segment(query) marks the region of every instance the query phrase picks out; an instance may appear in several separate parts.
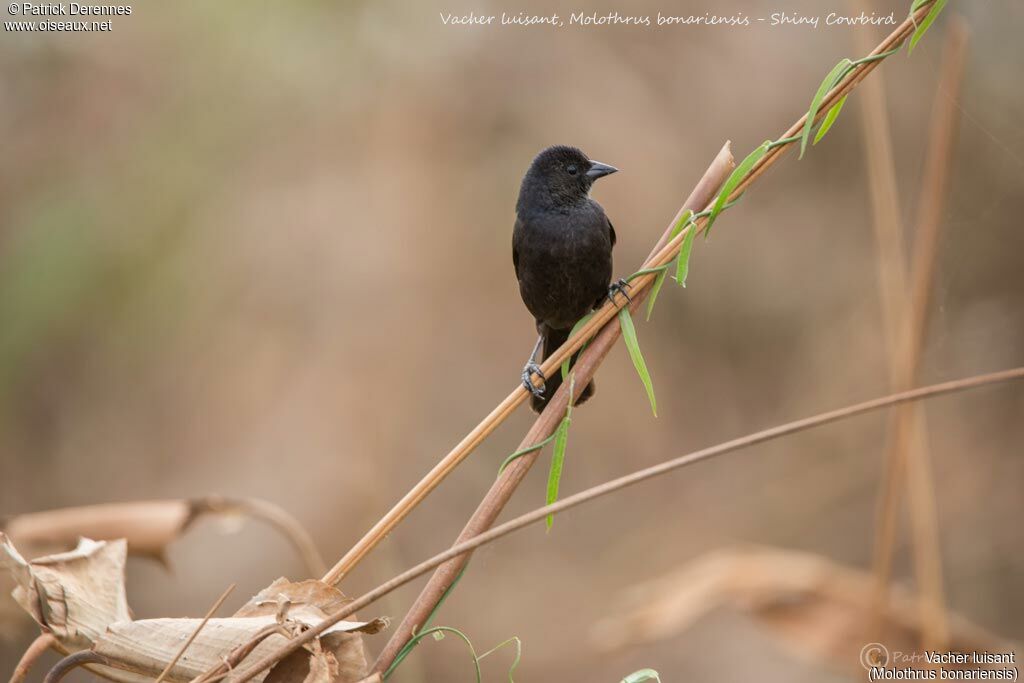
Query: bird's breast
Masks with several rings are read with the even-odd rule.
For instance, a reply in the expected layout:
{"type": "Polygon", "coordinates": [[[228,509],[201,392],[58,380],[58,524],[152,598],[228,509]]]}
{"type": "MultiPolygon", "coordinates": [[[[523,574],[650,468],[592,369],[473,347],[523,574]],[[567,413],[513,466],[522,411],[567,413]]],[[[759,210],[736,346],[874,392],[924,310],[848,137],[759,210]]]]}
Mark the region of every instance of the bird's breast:
{"type": "Polygon", "coordinates": [[[606,218],[588,211],[577,211],[566,214],[550,212],[539,216],[521,216],[517,228],[518,271],[522,298],[535,317],[554,328],[570,327],[591,309],[595,301],[603,296],[611,277],[611,244],[606,218]]]}

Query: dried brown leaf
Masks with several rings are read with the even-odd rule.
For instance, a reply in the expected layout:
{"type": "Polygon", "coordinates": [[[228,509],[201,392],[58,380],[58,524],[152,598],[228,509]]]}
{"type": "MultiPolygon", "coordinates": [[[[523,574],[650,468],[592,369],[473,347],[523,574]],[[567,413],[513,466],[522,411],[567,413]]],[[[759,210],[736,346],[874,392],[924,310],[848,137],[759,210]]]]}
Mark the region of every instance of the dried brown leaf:
{"type": "Polygon", "coordinates": [[[124,586],[124,569],[126,550],[125,541],[94,541],[83,538],[75,550],[26,561],[4,534],[0,532],[0,564],[9,570],[17,585],[13,592],[14,598],[42,628],[48,630],[70,651],[87,648],[101,636],[111,622],[129,619],[129,615],[124,586]]]}
{"type": "Polygon", "coordinates": [[[4,532],[23,548],[58,547],[73,547],[81,537],[103,540],[125,539],[131,554],[162,559],[167,545],[181,535],[194,516],[192,502],[185,500],[163,500],[107,504],[51,510],[15,516],[4,524],[4,532]]]}
{"type": "Polygon", "coordinates": [[[321,581],[312,579],[299,582],[292,582],[282,577],[275,580],[272,584],[255,595],[235,613],[235,617],[261,616],[274,614],[282,598],[295,606],[311,606],[320,611],[321,616],[334,612],[350,600],[338,589],[321,581]]]}
{"type": "MultiPolygon", "coordinates": [[[[319,581],[311,580],[295,583],[279,579],[255,596],[231,618],[211,618],[164,680],[169,681],[188,681],[218,665],[227,654],[248,642],[266,628],[280,623],[283,630],[296,632],[317,624],[348,600],[340,591],[319,581]]],[[[116,660],[137,673],[156,676],[175,655],[181,643],[195,631],[201,619],[153,619],[111,624],[107,633],[97,642],[95,650],[109,659],[116,660]]],[[[355,681],[365,674],[366,658],[360,633],[376,633],[384,627],[383,619],[369,622],[341,621],[324,633],[316,650],[330,654],[310,663],[317,653],[301,651],[281,662],[269,672],[267,680],[291,683],[301,683],[315,673],[338,672],[333,681],[355,681]]],[[[274,634],[264,639],[248,656],[259,658],[284,643],[284,635],[274,634]]]]}
{"type": "Polygon", "coordinates": [[[308,675],[304,678],[304,683],[333,683],[340,675],[340,671],[339,664],[332,652],[321,650],[309,657],[309,670],[308,675]]]}
{"type": "MultiPolygon", "coordinates": [[[[350,601],[340,590],[319,580],[309,580],[293,583],[280,578],[255,596],[237,612],[235,616],[277,615],[281,605],[287,605],[287,618],[297,618],[308,624],[313,619],[320,620],[335,612],[350,601]]],[[[366,672],[366,661],[362,638],[350,632],[354,631],[371,634],[379,632],[387,625],[382,619],[370,622],[339,622],[339,626],[349,624],[364,624],[359,629],[329,629],[321,639],[322,643],[331,654],[340,677],[331,680],[356,681],[366,672]]],[[[266,680],[282,682],[299,683],[305,679],[311,683],[317,665],[315,653],[312,658],[300,652],[285,659],[272,669],[266,680]]]]}
{"type": "MultiPolygon", "coordinates": [[[[843,668],[857,663],[862,646],[880,637],[866,634],[864,605],[869,604],[873,579],[869,573],[843,566],[815,554],[766,548],[745,547],[721,550],[704,556],[671,574],[633,587],[623,597],[621,607],[614,610],[615,616],[596,624],[592,638],[599,647],[613,649],[674,636],[720,606],[738,610],[763,625],[780,642],[798,656],[831,662],[843,668]]],[[[885,617],[885,633],[880,638],[891,650],[916,651],[920,638],[919,610],[914,596],[896,589],[885,617]]],[[[963,651],[979,650],[1000,651],[1008,647],[1006,642],[957,615],[950,615],[952,636],[951,649],[963,651]]]]}
{"type": "MultiPolygon", "coordinates": [[[[346,671],[343,675],[338,661],[333,653],[323,648],[319,648],[311,655],[303,650],[296,652],[282,660],[277,666],[273,667],[264,680],[264,683],[334,683],[338,681],[356,681],[362,673],[346,671]]],[[[365,671],[365,660],[361,669],[365,671]]]]}
{"type": "Polygon", "coordinates": [[[115,503],[60,509],[19,515],[5,521],[0,529],[26,551],[33,554],[74,547],[80,537],[102,540],[126,539],[130,554],[164,560],[167,547],[189,529],[195,520],[204,515],[213,515],[228,519],[258,519],[271,525],[283,534],[299,552],[311,576],[320,576],[326,569],[309,535],[299,523],[282,509],[268,502],[254,499],[230,499],[212,496],[193,500],[179,499],[115,503]]]}
{"type": "MultiPolygon", "coordinates": [[[[195,631],[201,620],[164,618],[114,623],[96,643],[95,651],[135,672],[152,677],[157,676],[175,655],[182,642],[195,631]]],[[[223,657],[236,648],[248,642],[267,627],[278,623],[275,615],[244,617],[212,618],[205,626],[166,677],[164,681],[188,681],[221,663],[223,657]]],[[[340,622],[322,637],[324,648],[332,653],[339,665],[344,661],[346,670],[352,666],[359,667],[357,676],[346,680],[356,680],[364,673],[366,664],[361,639],[355,633],[363,631],[373,632],[381,627],[379,622],[340,622]]],[[[274,634],[263,640],[249,656],[260,657],[284,643],[284,635],[274,634]]],[[[317,624],[319,619],[310,619],[307,611],[299,609],[289,614],[296,630],[317,624]]],[[[300,676],[288,680],[301,683],[309,669],[307,662],[300,676]]],[[[310,653],[304,651],[300,660],[309,660],[310,653]]],[[[296,667],[293,661],[288,668],[296,667]]]]}
{"type": "MultiPolygon", "coordinates": [[[[26,561],[7,537],[0,533],[0,563],[9,569],[16,582],[15,599],[42,627],[53,633],[63,651],[90,649],[117,664],[118,669],[89,665],[92,670],[113,680],[131,682],[155,678],[177,654],[183,642],[195,633],[202,619],[155,619],[131,621],[124,590],[125,540],[101,541],[82,539],[76,550],[26,561]]],[[[285,637],[317,625],[349,600],[337,589],[314,579],[295,583],[280,578],[249,601],[231,618],[209,619],[164,680],[186,682],[221,663],[227,654],[253,640],[260,632],[276,627],[282,631],[266,638],[251,651],[258,657],[282,645],[285,637]]],[[[283,661],[269,673],[280,683],[358,681],[367,671],[361,633],[376,633],[386,625],[381,619],[369,622],[343,621],[333,625],[314,644],[312,653],[304,650],[283,661]]]]}

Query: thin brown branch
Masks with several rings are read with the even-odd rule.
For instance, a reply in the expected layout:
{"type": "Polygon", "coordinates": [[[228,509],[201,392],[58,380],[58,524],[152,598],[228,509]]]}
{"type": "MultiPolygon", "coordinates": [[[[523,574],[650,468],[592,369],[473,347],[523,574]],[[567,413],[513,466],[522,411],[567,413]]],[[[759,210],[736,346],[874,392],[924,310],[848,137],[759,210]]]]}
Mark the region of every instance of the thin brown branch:
{"type": "MultiPolygon", "coordinates": [[[[942,649],[949,636],[944,604],[940,547],[933,479],[926,444],[923,412],[915,406],[904,406],[893,413],[876,529],[874,556],[875,589],[871,607],[872,635],[876,636],[887,601],[900,498],[905,486],[908,495],[914,554],[914,569],[921,601],[924,649],[942,649]]],[[[898,342],[895,352],[893,389],[899,390],[914,385],[918,380],[927,327],[939,241],[939,235],[958,116],[955,102],[961,86],[966,59],[967,31],[962,20],[949,23],[935,102],[924,176],[920,192],[913,258],[911,266],[912,278],[904,324],[897,328],[898,342]]]]}
{"type": "Polygon", "coordinates": [[[964,391],[984,386],[1024,379],[1024,366],[951,381],[889,395],[764,430],[688,454],[632,473],[591,488],[525,514],[460,543],[406,571],[349,603],[334,614],[236,674],[235,683],[244,683],[319,636],[333,625],[388,594],[454,558],[546,518],[639,483],[710,458],[823,425],[908,402],[964,391]]]}
{"type": "Polygon", "coordinates": [[[267,638],[278,633],[286,638],[290,637],[281,624],[275,623],[268,625],[256,633],[250,640],[235,647],[224,657],[222,662],[215,667],[193,678],[189,683],[215,683],[225,677],[261,643],[267,638]]]}
{"type": "Polygon", "coordinates": [[[62,659],[47,673],[43,683],[59,683],[69,673],[74,669],[80,666],[91,664],[99,664],[110,665],[109,661],[101,655],[90,650],[84,650],[72,654],[62,659]]]}
{"type": "Polygon", "coordinates": [[[184,642],[175,655],[168,663],[153,683],[161,683],[167,675],[177,663],[191,644],[234,589],[237,585],[231,584],[221,595],[210,608],[201,621],[186,641],[184,642]]]}
{"type": "Polygon", "coordinates": [[[57,643],[56,638],[50,633],[43,633],[34,640],[22,655],[11,676],[8,683],[21,683],[31,668],[46,651],[57,643]]]}

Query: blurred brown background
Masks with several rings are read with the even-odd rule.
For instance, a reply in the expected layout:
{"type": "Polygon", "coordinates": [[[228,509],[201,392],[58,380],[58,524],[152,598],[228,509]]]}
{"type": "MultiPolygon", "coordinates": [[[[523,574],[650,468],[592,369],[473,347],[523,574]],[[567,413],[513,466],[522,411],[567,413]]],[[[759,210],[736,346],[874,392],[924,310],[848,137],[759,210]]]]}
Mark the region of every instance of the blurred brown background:
{"type": "MultiPolygon", "coordinates": [[[[510,237],[519,179],[535,152],[551,143],[570,143],[623,170],[594,189],[619,231],[616,271],[632,273],[721,144],[731,138],[738,156],[783,131],[803,112],[823,75],[842,56],[855,56],[852,30],[837,27],[493,28],[442,26],[438,13],[570,12],[582,9],[558,0],[518,3],[368,3],[138,3],[105,34],[2,34],[0,57],[0,514],[102,502],[219,493],[267,498],[301,519],[331,563],[514,386],[534,333],[511,272],[510,237]]],[[[885,393],[888,385],[870,204],[856,94],[829,136],[800,162],[788,155],[695,248],[688,288],[665,287],[651,324],[637,324],[662,415],[654,420],[624,349],[617,348],[600,372],[598,397],[574,419],[562,492],[573,492],[634,469],[763,427],[885,393]]],[[[643,666],[658,668],[664,681],[845,678],[776,652],[755,628],[725,614],[673,639],[611,654],[595,650],[589,631],[622,590],[723,546],[746,541],[812,551],[854,566],[868,567],[886,421],[878,413],[729,455],[597,502],[559,518],[550,534],[532,527],[481,551],[438,621],[464,630],[481,651],[515,634],[524,641],[518,680],[614,681],[643,666]]],[[[967,18],[972,34],[922,381],[937,381],[1024,364],[1024,95],[1019,87],[1024,7],[998,2],[949,4],[967,18]]],[[[934,400],[928,410],[949,606],[1003,637],[1024,640],[1022,386],[1010,385],[934,400]]],[[[284,541],[258,524],[226,537],[213,525],[202,525],[172,547],[171,572],[144,560],[129,561],[129,601],[138,617],[200,615],[233,580],[232,608],[279,575],[301,576],[301,563],[284,541]]],[[[453,538],[532,419],[524,407],[346,580],[345,592],[358,594],[444,547],[453,538]]],[[[880,68],[889,99],[904,220],[913,225],[946,15],[909,58],[901,53],[880,68]]],[[[795,0],[787,4],[601,3],[598,13],[846,12],[848,4],[795,0]]],[[[455,639],[427,643],[407,660],[397,680],[471,680],[468,657],[455,639]]],[[[536,468],[508,512],[524,511],[543,503],[546,466],[536,468]]],[[[0,646],[0,673],[9,671],[34,632],[29,619],[0,646]]],[[[399,617],[420,588],[417,582],[370,611],[399,617]]],[[[485,679],[502,680],[510,656],[485,659],[485,679]]],[[[875,9],[904,17],[909,3],[886,0],[875,9]]],[[[898,552],[898,578],[909,576],[905,541],[898,552]]]]}

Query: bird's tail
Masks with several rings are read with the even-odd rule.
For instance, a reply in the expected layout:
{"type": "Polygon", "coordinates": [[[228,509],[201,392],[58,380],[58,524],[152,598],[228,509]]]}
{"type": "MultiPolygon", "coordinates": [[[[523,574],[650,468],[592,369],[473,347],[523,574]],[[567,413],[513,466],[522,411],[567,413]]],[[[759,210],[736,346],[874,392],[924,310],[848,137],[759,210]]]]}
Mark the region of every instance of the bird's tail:
{"type": "MultiPolygon", "coordinates": [[[[562,374],[560,368],[556,368],[545,381],[545,388],[542,396],[531,396],[531,406],[535,412],[540,413],[546,407],[548,399],[552,397],[562,383],[562,374]]],[[[542,360],[546,359],[556,351],[569,337],[571,330],[556,330],[549,328],[545,328],[544,333],[543,353],[542,360]]],[[[580,405],[590,398],[595,393],[595,386],[592,380],[582,392],[574,405],[580,405]]],[[[573,356],[572,362],[574,363],[578,353],[573,356]]]]}

